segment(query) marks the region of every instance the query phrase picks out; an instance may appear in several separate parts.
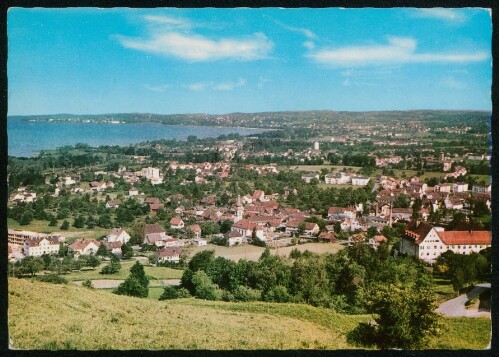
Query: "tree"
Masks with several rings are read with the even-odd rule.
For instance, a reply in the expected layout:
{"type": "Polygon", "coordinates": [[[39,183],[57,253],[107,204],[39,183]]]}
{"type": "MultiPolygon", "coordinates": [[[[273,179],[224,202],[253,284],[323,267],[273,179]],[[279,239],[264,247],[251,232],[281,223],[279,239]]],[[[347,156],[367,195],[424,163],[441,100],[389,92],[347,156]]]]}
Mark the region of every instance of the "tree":
{"type": "Polygon", "coordinates": [[[108,256],[108,252],[104,243],[102,241],[101,243],[98,248],[98,249],[95,254],[97,256],[106,257],[108,256]]]}
{"type": "Polygon", "coordinates": [[[112,292],[119,295],[125,295],[146,298],[148,295],[148,289],[146,286],[142,285],[140,281],[134,276],[130,275],[123,283],[118,286],[119,287],[112,292]]]}
{"type": "Polygon", "coordinates": [[[44,262],[41,258],[37,257],[28,256],[21,260],[17,270],[20,275],[25,275],[29,274],[33,276],[38,272],[44,268],[44,262]]]}
{"type": "Polygon", "coordinates": [[[49,226],[54,227],[55,225],[56,227],[58,222],[55,216],[53,215],[50,216],[49,226]]]}
{"type": "Polygon", "coordinates": [[[87,280],[83,281],[82,286],[85,287],[93,289],[92,281],[89,279],[85,279],[87,280]]]}
{"type": "Polygon", "coordinates": [[[26,210],[21,216],[19,223],[21,225],[29,225],[33,219],[33,214],[30,210],[26,210]]]}
{"type": "Polygon", "coordinates": [[[127,242],[121,246],[122,257],[125,259],[130,259],[132,256],[133,258],[133,250],[131,245],[127,242]]]}
{"type": "Polygon", "coordinates": [[[78,228],[83,228],[85,223],[85,218],[83,216],[79,215],[75,218],[73,225],[73,227],[78,228]]]}
{"type": "Polygon", "coordinates": [[[60,228],[62,230],[68,230],[69,228],[69,222],[66,220],[64,220],[60,228]]]}
{"type": "Polygon", "coordinates": [[[159,300],[164,300],[177,299],[178,297],[177,289],[173,286],[171,285],[169,285],[165,287],[163,292],[161,296],[160,295],[159,300]]]}
{"type": "Polygon", "coordinates": [[[100,274],[104,274],[108,275],[117,273],[121,268],[121,265],[118,259],[111,259],[111,260],[107,265],[103,267],[100,273],[100,274]]]}
{"type": "Polygon", "coordinates": [[[355,342],[365,345],[376,345],[382,349],[392,348],[415,349],[423,347],[429,338],[439,334],[442,330],[443,325],[438,314],[434,312],[437,306],[434,294],[428,289],[420,289],[413,287],[402,287],[391,284],[378,286],[372,292],[371,298],[368,304],[368,311],[373,314],[375,324],[362,323],[349,334],[349,338],[355,342]]]}
{"type": "Polygon", "coordinates": [[[144,269],[144,267],[138,260],[132,267],[130,270],[131,274],[131,276],[135,277],[143,286],[147,287],[149,283],[149,279],[146,275],[144,269]]]}
{"type": "Polygon", "coordinates": [[[205,272],[200,270],[194,273],[192,277],[192,283],[194,287],[195,295],[200,298],[208,300],[220,300],[222,296],[222,291],[217,284],[213,283],[209,276],[205,272]]]}

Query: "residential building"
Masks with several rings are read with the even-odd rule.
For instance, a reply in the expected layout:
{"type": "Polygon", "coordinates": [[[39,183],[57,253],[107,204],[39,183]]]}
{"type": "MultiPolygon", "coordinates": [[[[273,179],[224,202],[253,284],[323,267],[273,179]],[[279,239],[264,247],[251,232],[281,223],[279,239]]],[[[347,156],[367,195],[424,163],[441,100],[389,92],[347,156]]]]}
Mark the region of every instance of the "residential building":
{"type": "Polygon", "coordinates": [[[96,239],[86,239],[82,238],[84,239],[79,239],[69,245],[69,249],[74,252],[75,252],[76,255],[87,255],[96,253],[101,243],[100,242],[95,240],[96,239]]]}
{"type": "Polygon", "coordinates": [[[118,241],[122,243],[122,244],[126,244],[130,239],[131,238],[130,236],[125,230],[120,227],[117,227],[112,229],[110,233],[105,237],[106,241],[110,243],[118,241]]]}
{"type": "Polygon", "coordinates": [[[184,222],[181,218],[176,217],[172,217],[174,218],[171,218],[170,223],[171,229],[182,229],[185,227],[185,223],[184,222]]]}
{"type": "Polygon", "coordinates": [[[319,180],[320,176],[318,173],[310,173],[308,174],[304,174],[300,177],[307,183],[310,183],[313,179],[319,180]]]}
{"type": "Polygon", "coordinates": [[[57,254],[59,251],[60,243],[57,237],[51,236],[42,236],[40,237],[32,237],[28,238],[24,241],[23,248],[23,252],[25,256],[32,256],[36,257],[45,254],[57,254]]]}
{"type": "Polygon", "coordinates": [[[368,184],[370,180],[370,178],[365,176],[353,176],[351,177],[352,185],[355,185],[364,186],[368,184]]]}
{"type": "Polygon", "coordinates": [[[166,247],[162,249],[157,251],[156,254],[157,257],[159,262],[166,262],[164,261],[178,263],[180,260],[181,254],[182,256],[185,252],[184,250],[178,247],[166,247]]]}

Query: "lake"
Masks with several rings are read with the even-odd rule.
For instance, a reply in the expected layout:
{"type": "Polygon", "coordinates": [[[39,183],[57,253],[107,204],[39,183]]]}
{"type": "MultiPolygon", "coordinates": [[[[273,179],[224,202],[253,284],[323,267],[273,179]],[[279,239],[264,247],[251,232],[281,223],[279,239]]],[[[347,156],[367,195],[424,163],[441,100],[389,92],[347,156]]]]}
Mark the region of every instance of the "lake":
{"type": "Polygon", "coordinates": [[[117,145],[124,146],[140,142],[164,139],[170,139],[185,140],[188,136],[193,135],[199,138],[216,137],[233,133],[238,133],[242,135],[248,135],[260,133],[267,130],[259,129],[224,127],[176,126],[156,124],[115,124],[81,123],[30,122],[9,118],[7,122],[8,148],[8,156],[29,157],[41,150],[48,150],[67,145],[74,145],[78,143],[85,143],[91,146],[110,145],[117,145]]]}

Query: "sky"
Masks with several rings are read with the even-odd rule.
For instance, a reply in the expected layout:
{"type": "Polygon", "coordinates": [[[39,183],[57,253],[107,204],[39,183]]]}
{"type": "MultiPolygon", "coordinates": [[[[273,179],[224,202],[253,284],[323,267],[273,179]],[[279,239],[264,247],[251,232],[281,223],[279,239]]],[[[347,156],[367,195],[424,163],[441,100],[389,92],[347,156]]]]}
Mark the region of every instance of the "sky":
{"type": "Polygon", "coordinates": [[[294,110],[374,111],[379,110],[444,109],[491,110],[492,57],[491,52],[491,14],[487,9],[472,8],[456,9],[421,9],[413,8],[379,9],[282,9],[276,8],[254,9],[182,9],[170,8],[152,9],[98,8],[36,9],[11,8],[8,12],[8,115],[24,115],[70,113],[75,114],[95,114],[136,112],[166,114],[252,112],[294,110]]]}

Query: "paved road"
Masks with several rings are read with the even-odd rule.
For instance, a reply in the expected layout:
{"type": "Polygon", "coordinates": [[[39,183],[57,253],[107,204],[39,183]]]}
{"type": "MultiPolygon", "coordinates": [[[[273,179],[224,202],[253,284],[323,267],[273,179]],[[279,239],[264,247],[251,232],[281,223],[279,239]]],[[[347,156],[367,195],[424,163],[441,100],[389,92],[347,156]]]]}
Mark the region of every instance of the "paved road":
{"type": "Polygon", "coordinates": [[[447,301],[441,304],[436,311],[437,313],[441,313],[447,316],[479,317],[490,317],[490,311],[481,311],[477,309],[466,309],[465,304],[468,300],[478,295],[484,291],[491,288],[491,284],[489,283],[476,285],[468,294],[461,295],[456,298],[447,301]]]}
{"type": "MultiPolygon", "coordinates": [[[[119,286],[124,280],[114,280],[98,279],[96,280],[92,280],[92,286],[97,289],[104,289],[115,288],[119,286]]],[[[179,285],[180,283],[180,279],[168,279],[166,280],[157,280],[160,286],[173,285],[179,285]]],[[[83,281],[74,281],[73,283],[77,285],[81,285],[83,281]]]]}

